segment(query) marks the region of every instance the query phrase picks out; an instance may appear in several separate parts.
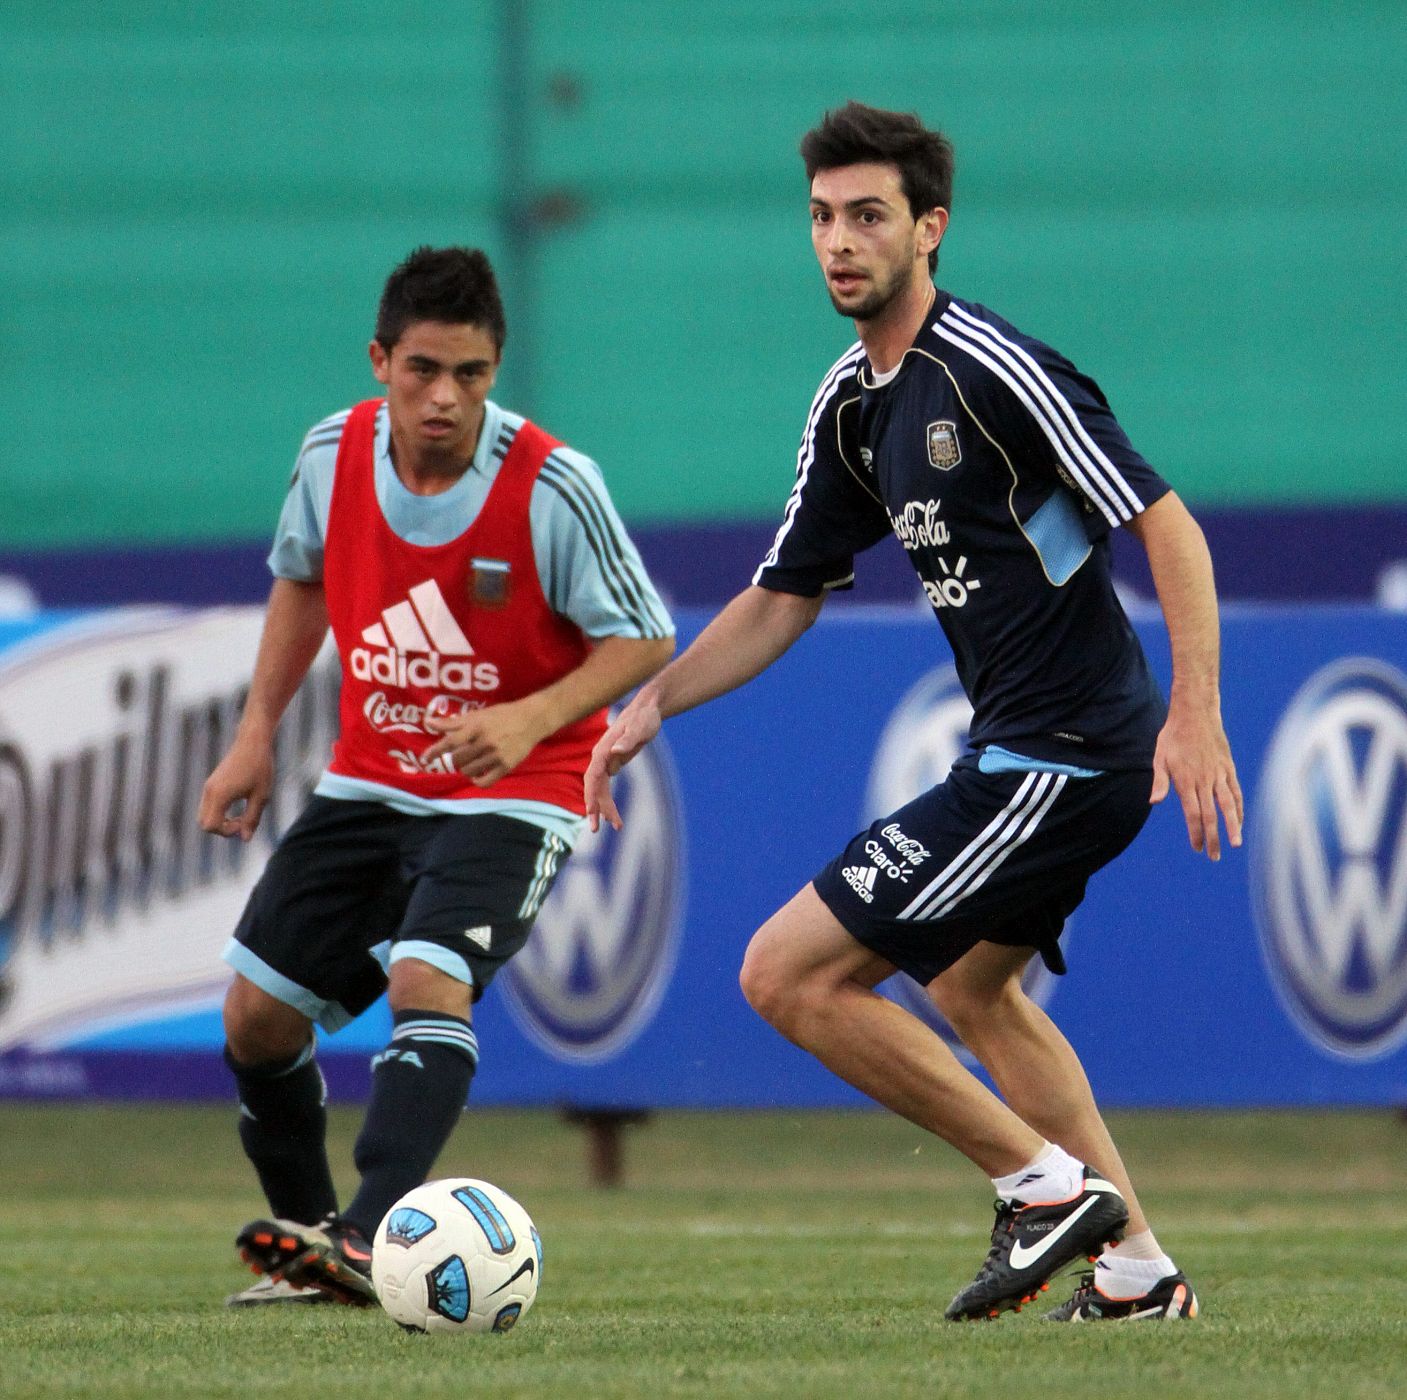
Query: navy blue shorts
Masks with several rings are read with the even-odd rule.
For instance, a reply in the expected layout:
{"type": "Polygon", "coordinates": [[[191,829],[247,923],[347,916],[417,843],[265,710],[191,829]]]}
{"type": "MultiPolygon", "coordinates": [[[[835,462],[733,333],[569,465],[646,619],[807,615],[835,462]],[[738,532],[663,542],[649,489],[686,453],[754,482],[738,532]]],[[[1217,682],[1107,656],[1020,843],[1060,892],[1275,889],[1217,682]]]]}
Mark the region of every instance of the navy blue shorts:
{"type": "Polygon", "coordinates": [[[957,762],[944,782],[859,833],[813,881],[817,893],[855,939],[925,986],[980,941],[1037,949],[1053,972],[1066,970],[1058,941],[1066,919],[1081,902],[1089,877],[1127,847],[1148,819],[1152,776],[1149,770],[1110,772],[1091,777],[1019,772],[982,773],[970,754],[957,762]]]}
{"type": "Polygon", "coordinates": [[[251,895],[224,958],[238,973],[331,1032],[368,1008],[386,988],[388,964],[403,956],[418,958],[471,985],[476,1000],[501,966],[521,948],[569,850],[565,841],[530,823],[500,814],[410,816],[382,803],[314,797],[281,839],[251,895]]]}

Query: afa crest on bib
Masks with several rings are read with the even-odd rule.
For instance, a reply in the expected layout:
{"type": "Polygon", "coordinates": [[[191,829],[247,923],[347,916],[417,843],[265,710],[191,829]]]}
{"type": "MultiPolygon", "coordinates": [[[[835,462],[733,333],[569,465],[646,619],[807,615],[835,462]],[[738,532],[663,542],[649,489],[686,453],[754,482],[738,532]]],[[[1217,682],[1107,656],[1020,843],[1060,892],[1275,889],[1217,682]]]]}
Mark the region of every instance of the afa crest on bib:
{"type": "Polygon", "coordinates": [[[482,607],[499,608],[506,606],[509,600],[511,579],[511,565],[505,560],[477,557],[472,559],[469,593],[474,603],[482,607]]]}
{"type": "Polygon", "coordinates": [[[928,454],[931,465],[940,470],[949,470],[961,462],[961,452],[954,422],[947,420],[940,420],[927,425],[927,442],[928,454]]]}

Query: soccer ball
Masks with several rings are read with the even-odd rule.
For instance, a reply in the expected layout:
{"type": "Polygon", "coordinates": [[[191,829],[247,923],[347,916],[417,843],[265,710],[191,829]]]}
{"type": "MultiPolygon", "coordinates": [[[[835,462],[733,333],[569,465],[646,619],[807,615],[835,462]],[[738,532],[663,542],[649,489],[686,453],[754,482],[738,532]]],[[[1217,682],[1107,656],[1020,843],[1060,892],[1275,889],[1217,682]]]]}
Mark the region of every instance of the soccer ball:
{"type": "Polygon", "coordinates": [[[541,1282],[543,1245],[524,1207],[502,1190],[480,1179],[452,1178],[427,1183],[402,1196],[382,1221],[373,1242],[372,1278],[383,1307],[402,1327],[419,1332],[508,1332],[531,1307],[541,1282]]]}

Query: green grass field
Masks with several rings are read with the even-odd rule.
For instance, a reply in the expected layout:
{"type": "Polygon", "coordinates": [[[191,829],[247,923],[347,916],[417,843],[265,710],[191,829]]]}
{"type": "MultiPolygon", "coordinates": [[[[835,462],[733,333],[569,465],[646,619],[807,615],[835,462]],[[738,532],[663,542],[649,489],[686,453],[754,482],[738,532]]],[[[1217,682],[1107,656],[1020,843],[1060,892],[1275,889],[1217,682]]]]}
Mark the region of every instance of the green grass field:
{"type": "MultiPolygon", "coordinates": [[[[1113,1123],[1160,1234],[1198,1286],[1204,1313],[1196,1323],[1054,1327],[1028,1311],[995,1324],[944,1324],[941,1308],[981,1263],[991,1219],[987,1183],[944,1146],[881,1114],[665,1114],[627,1134],[627,1185],[608,1192],[586,1186],[582,1135],[549,1114],[470,1111],[441,1162],[441,1174],[475,1174],[503,1184],[531,1210],[545,1240],[545,1282],[533,1314],[506,1337],[420,1337],[403,1334],[382,1313],[341,1308],[224,1310],[222,1296],[248,1281],[230,1250],[234,1229],[262,1207],[235,1138],[232,1112],[222,1109],[36,1108],[0,1106],[0,1395],[7,1397],[516,1397],[1081,1397],[1219,1397],[1332,1400],[1407,1396],[1407,1127],[1390,1114],[1122,1115],[1113,1123]]],[[[334,1115],[334,1166],[348,1165],[355,1115],[334,1115]]]]}

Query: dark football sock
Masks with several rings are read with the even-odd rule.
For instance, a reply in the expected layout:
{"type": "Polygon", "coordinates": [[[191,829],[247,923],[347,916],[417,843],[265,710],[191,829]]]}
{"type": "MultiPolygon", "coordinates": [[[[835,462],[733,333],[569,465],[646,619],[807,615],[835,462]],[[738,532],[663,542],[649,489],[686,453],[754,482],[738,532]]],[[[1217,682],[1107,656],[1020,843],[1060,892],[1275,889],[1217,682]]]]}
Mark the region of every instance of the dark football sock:
{"type": "Polygon", "coordinates": [[[341,1217],[371,1238],[388,1210],[402,1195],[424,1181],[462,1113],[478,1059],[477,1041],[467,1020],[439,1012],[405,1010],[395,1013],[391,1044],[373,1059],[373,1088],[365,1120],[354,1149],[354,1159],[362,1178],[360,1189],[341,1217]]]}
{"type": "Polygon", "coordinates": [[[326,1087],[314,1056],[315,1042],[310,1040],[305,1050],[291,1060],[256,1066],[241,1065],[225,1048],[225,1060],[236,1079],[240,1105],[239,1136],[275,1217],[312,1225],[336,1210],[336,1198],[325,1147],[326,1113],[326,1087]]]}

